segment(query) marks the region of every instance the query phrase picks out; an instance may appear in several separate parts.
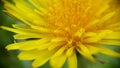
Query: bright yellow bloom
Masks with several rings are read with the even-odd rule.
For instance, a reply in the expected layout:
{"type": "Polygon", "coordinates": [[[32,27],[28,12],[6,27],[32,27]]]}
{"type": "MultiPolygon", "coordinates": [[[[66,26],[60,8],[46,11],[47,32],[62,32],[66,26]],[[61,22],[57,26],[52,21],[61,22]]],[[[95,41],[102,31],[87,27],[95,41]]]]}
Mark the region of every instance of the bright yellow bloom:
{"type": "Polygon", "coordinates": [[[14,4],[11,3],[5,0],[4,0],[5,12],[23,22],[23,24],[14,24],[13,27],[15,28],[4,27],[6,26],[1,26],[3,29],[11,31],[15,33],[14,38],[17,39],[25,39],[34,38],[34,39],[17,43],[11,44],[6,47],[9,50],[15,50],[17,49],[22,51],[19,55],[18,57],[22,60],[34,60],[32,66],[34,67],[38,67],[43,65],[48,61],[50,61],[51,67],[56,68],[61,68],[67,59],[69,68],[77,68],[77,61],[76,52],[78,52],[85,57],[91,61],[94,62],[96,61],[94,57],[92,55],[99,53],[115,57],[120,57],[120,54],[114,51],[104,47],[106,45],[120,45],[120,17],[120,8],[119,8],[111,1],[116,1],[114,0],[29,0],[28,2],[24,0],[13,0],[14,4]]]}

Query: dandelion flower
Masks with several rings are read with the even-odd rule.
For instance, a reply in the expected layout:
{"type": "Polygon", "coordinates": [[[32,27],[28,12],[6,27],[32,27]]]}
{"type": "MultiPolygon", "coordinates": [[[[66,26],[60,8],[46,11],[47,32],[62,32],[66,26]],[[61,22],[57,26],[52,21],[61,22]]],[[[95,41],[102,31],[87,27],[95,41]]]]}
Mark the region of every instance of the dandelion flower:
{"type": "Polygon", "coordinates": [[[64,64],[66,60],[68,63],[68,67],[71,68],[77,68],[77,61],[76,52],[77,52],[87,59],[93,62],[96,62],[96,58],[93,55],[100,53],[110,56],[115,57],[119,57],[120,59],[120,54],[112,50],[105,47],[107,45],[111,45],[115,46],[115,45],[119,46],[120,44],[120,35],[119,37],[120,31],[120,11],[119,7],[115,6],[115,4],[113,4],[112,0],[27,0],[29,1],[21,0],[11,0],[14,2],[13,3],[3,0],[5,9],[4,12],[5,12],[11,16],[15,17],[17,19],[24,24],[14,24],[12,28],[1,26],[1,28],[16,33],[14,36],[15,39],[32,39],[30,40],[24,40],[24,41],[8,45],[6,48],[9,50],[20,50],[21,52],[18,56],[20,60],[33,60],[32,66],[35,67],[39,67],[43,65],[47,62],[50,61],[50,63],[51,67],[56,68],[61,68],[64,64]]]}

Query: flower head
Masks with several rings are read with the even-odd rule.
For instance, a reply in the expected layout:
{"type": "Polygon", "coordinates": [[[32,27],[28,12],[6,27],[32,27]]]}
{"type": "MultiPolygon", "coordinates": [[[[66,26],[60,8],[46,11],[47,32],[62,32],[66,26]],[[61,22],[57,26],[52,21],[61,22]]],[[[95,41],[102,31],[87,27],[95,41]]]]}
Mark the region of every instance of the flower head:
{"type": "Polygon", "coordinates": [[[6,26],[1,26],[1,28],[11,31],[15,33],[14,38],[17,39],[26,39],[33,38],[35,39],[27,40],[22,42],[11,44],[6,47],[9,50],[15,50],[17,49],[23,51],[18,55],[19,59],[24,60],[34,60],[32,65],[34,66],[32,67],[38,67],[43,65],[48,61],[50,61],[51,66],[55,68],[61,68],[67,59],[69,68],[77,68],[77,61],[76,52],[78,52],[85,57],[91,61],[94,62],[96,61],[94,57],[92,55],[99,53],[115,57],[120,57],[120,54],[114,51],[104,47],[104,45],[120,45],[120,35],[119,37],[120,31],[120,26],[119,11],[120,9],[115,7],[116,6],[110,2],[113,0],[28,0],[28,2],[24,0],[13,0],[14,4],[11,3],[5,0],[4,0],[5,12],[23,22],[23,24],[14,24],[13,27],[15,28],[4,27],[6,26]]]}

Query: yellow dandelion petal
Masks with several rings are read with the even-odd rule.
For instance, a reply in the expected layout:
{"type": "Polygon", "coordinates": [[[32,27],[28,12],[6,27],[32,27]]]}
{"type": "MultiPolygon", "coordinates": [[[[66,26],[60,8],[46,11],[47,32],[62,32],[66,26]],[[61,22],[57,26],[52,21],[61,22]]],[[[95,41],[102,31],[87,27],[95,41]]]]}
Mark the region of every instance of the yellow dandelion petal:
{"type": "Polygon", "coordinates": [[[106,21],[113,17],[114,14],[115,16],[115,12],[111,12],[107,14],[100,20],[105,21],[106,21]]]}
{"type": "Polygon", "coordinates": [[[94,54],[92,55],[99,53],[100,51],[97,47],[90,45],[86,45],[86,48],[87,46],[91,54],[94,54]]]}
{"type": "Polygon", "coordinates": [[[46,13],[47,11],[45,8],[41,7],[40,2],[40,0],[36,1],[37,0],[30,0],[30,2],[34,5],[36,5],[34,6],[42,12],[42,13],[46,13]]]}
{"type": "MultiPolygon", "coordinates": [[[[9,50],[19,49],[22,50],[26,50],[39,49],[39,45],[44,45],[42,44],[47,45],[43,43],[45,43],[49,41],[50,40],[45,38],[43,39],[37,40],[33,40],[22,42],[17,43],[8,45],[6,48],[9,50]]],[[[44,49],[46,48],[41,48],[44,49]]]]}
{"type": "Polygon", "coordinates": [[[37,59],[35,59],[32,65],[34,67],[42,66],[43,65],[49,60],[49,56],[47,57],[46,58],[46,54],[45,57],[41,57],[37,59]]]}
{"type": "Polygon", "coordinates": [[[76,52],[74,50],[72,53],[68,58],[68,62],[69,68],[77,68],[77,59],[76,52]]]}
{"type": "Polygon", "coordinates": [[[84,45],[80,44],[82,45],[77,45],[80,47],[76,49],[78,50],[78,52],[88,59],[92,61],[93,62],[95,62],[95,60],[93,56],[92,57],[92,53],[90,53],[89,49],[84,45]]]}
{"type": "Polygon", "coordinates": [[[14,34],[14,39],[23,39],[36,38],[40,38],[44,36],[37,35],[33,35],[27,34],[23,35],[25,34],[16,34],[15,36],[14,34]]]}
{"type": "Polygon", "coordinates": [[[119,36],[120,32],[112,32],[110,33],[105,37],[103,38],[105,39],[118,40],[120,39],[120,34],[119,36]]]}
{"type": "Polygon", "coordinates": [[[98,48],[100,51],[100,53],[104,53],[103,54],[115,57],[119,57],[120,59],[120,53],[118,53],[109,49],[102,46],[97,46],[95,47],[99,47],[98,48]]]}
{"type": "Polygon", "coordinates": [[[118,40],[103,40],[97,43],[105,45],[111,45],[116,46],[114,45],[119,46],[120,46],[120,41],[118,40]]]}
{"type": "Polygon", "coordinates": [[[58,51],[52,56],[55,57],[61,55],[63,52],[64,54],[65,49],[65,46],[62,47],[58,49],[58,51]]]}
{"type": "Polygon", "coordinates": [[[35,35],[33,34],[37,35],[37,32],[34,32],[34,29],[33,31],[24,29],[25,30],[20,29],[22,30],[18,29],[15,29],[3,26],[1,26],[1,28],[6,30],[14,32],[20,34],[30,34],[35,35]]]}
{"type": "Polygon", "coordinates": [[[72,47],[68,49],[66,53],[68,55],[66,56],[71,56],[74,52],[74,47],[72,47]]]}
{"type": "Polygon", "coordinates": [[[111,31],[109,30],[103,30],[99,32],[95,35],[91,37],[84,40],[86,42],[90,42],[88,43],[92,42],[95,42],[99,41],[105,37],[107,37],[105,36],[111,33],[111,31]]]}
{"type": "MultiPolygon", "coordinates": [[[[31,60],[35,59],[38,55],[39,54],[41,53],[37,50],[28,50],[30,51],[25,51],[20,53],[18,56],[19,59],[22,60],[31,60]]],[[[41,52],[43,52],[42,50],[41,52]]]]}
{"type": "Polygon", "coordinates": [[[56,51],[56,48],[55,50],[50,51],[46,50],[40,51],[37,52],[41,52],[39,54],[35,59],[32,65],[34,67],[38,67],[44,65],[51,57],[56,51]]]}
{"type": "Polygon", "coordinates": [[[15,50],[15,49],[20,49],[20,50],[31,50],[37,48],[35,47],[37,45],[33,44],[33,42],[36,43],[36,40],[33,41],[21,42],[20,43],[11,44],[6,47],[8,50],[15,50]],[[29,44],[32,44],[29,46],[29,44]],[[28,48],[28,46],[30,47],[28,48]],[[27,44],[27,45],[26,45],[27,44]],[[35,45],[35,46],[34,46],[35,45]],[[34,46],[34,47],[33,46],[34,46]]]}
{"type": "Polygon", "coordinates": [[[35,68],[43,65],[50,60],[51,67],[56,68],[62,68],[67,59],[68,61],[68,67],[71,68],[77,68],[77,56],[76,52],[78,52],[84,57],[93,62],[97,61],[94,59],[97,58],[91,55],[96,55],[97,53],[101,53],[107,55],[115,57],[120,57],[120,54],[114,51],[107,48],[103,47],[105,45],[120,46],[120,18],[119,20],[120,14],[120,8],[116,6],[116,3],[114,3],[114,0],[27,0],[29,1],[21,0],[11,0],[14,2],[13,3],[6,1],[8,0],[3,0],[5,9],[4,12],[22,22],[22,24],[13,24],[13,28],[8,27],[4,26],[0,26],[0,28],[16,33],[14,36],[15,39],[29,39],[31,40],[26,40],[6,46],[7,50],[21,50],[21,53],[17,57],[21,60],[33,60],[32,66],[35,68]]]}
{"type": "Polygon", "coordinates": [[[19,49],[19,46],[17,45],[11,44],[7,46],[6,45],[6,49],[10,50],[14,50],[19,49]]]}
{"type": "Polygon", "coordinates": [[[51,58],[50,61],[51,67],[56,68],[62,68],[62,67],[65,62],[67,57],[65,53],[62,53],[62,54],[51,58]],[[57,62],[56,63],[56,61],[57,61],[57,62]]]}

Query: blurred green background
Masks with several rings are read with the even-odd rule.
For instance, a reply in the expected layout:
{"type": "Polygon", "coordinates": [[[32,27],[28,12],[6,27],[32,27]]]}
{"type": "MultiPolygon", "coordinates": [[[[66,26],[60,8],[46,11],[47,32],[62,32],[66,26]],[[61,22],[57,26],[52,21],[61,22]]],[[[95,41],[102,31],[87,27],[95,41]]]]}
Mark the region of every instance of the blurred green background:
{"type": "MultiPolygon", "coordinates": [[[[17,51],[7,51],[5,48],[5,46],[9,44],[14,42],[14,41],[13,37],[14,33],[10,32],[0,29],[0,68],[32,68],[31,66],[31,62],[29,61],[22,61],[17,58],[17,56],[19,52],[20,51],[15,50],[17,51]]],[[[99,61],[98,61],[95,63],[93,63],[82,57],[78,54],[78,68],[120,68],[120,58],[115,58],[99,54],[95,57],[97,57],[99,61]]],[[[3,12],[3,2],[2,4],[1,0],[0,1],[0,26],[6,26],[13,27],[10,25],[15,24],[16,20],[7,15],[3,12]]],[[[110,48],[116,50],[114,51],[120,52],[120,47],[110,47],[110,48]]],[[[49,63],[47,63],[43,66],[39,68],[50,68],[49,65],[49,63]]],[[[63,68],[67,68],[67,64],[66,62],[63,68]]]]}

